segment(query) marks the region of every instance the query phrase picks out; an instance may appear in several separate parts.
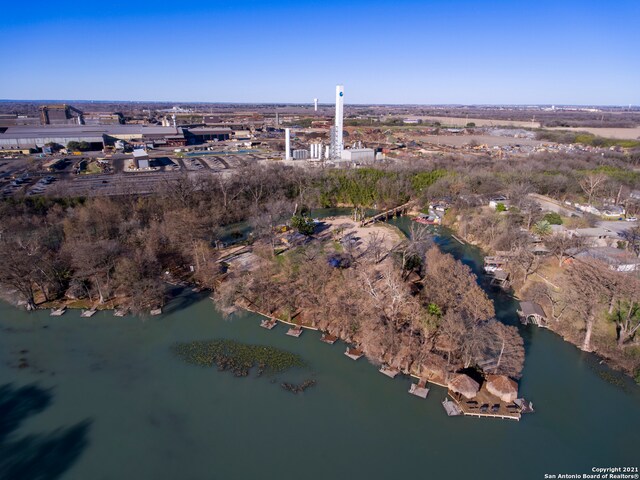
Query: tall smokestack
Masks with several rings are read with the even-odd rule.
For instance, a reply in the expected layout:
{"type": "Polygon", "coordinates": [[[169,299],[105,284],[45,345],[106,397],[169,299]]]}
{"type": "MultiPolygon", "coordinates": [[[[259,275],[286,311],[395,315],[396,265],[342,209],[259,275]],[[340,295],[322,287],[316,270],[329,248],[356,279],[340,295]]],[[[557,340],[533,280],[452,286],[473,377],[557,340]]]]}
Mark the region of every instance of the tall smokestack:
{"type": "Polygon", "coordinates": [[[316,98],[314,98],[314,111],[318,112],[318,99],[316,98]]]}
{"type": "Polygon", "coordinates": [[[285,132],[285,158],[286,160],[290,160],[291,158],[290,143],[290,129],[286,127],[285,132]]]}
{"type": "Polygon", "coordinates": [[[343,111],[344,89],[344,85],[336,85],[336,102],[335,125],[335,142],[334,151],[337,159],[339,158],[343,149],[343,111]]]}

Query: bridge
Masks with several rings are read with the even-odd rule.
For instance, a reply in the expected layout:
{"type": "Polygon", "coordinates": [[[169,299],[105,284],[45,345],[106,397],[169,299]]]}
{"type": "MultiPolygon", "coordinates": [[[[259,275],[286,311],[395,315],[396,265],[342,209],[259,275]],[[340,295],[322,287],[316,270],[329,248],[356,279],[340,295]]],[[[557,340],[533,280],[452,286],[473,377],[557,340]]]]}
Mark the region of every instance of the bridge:
{"type": "Polygon", "coordinates": [[[387,210],[370,217],[366,218],[361,221],[361,226],[365,226],[378,221],[388,219],[394,216],[399,216],[407,212],[410,208],[414,206],[416,202],[415,200],[411,200],[411,201],[393,208],[387,210]]]}

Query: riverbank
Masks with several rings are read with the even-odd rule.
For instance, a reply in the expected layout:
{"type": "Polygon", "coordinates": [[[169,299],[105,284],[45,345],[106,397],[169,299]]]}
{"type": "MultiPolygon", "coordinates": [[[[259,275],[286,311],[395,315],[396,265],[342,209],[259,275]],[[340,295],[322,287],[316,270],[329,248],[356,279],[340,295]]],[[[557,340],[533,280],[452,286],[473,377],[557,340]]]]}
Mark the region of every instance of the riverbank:
{"type": "MultiPolygon", "coordinates": [[[[564,289],[568,288],[563,275],[563,268],[557,266],[557,259],[548,256],[543,258],[539,267],[528,277],[524,283],[510,283],[508,291],[517,301],[524,300],[532,300],[541,304],[547,314],[546,327],[568,343],[581,350],[584,338],[584,329],[581,319],[570,318],[566,315],[562,316],[562,320],[554,319],[550,314],[554,308],[550,303],[550,299],[561,296],[564,289]],[[539,284],[543,284],[551,293],[540,295],[539,284]]],[[[616,336],[615,325],[601,318],[593,332],[591,347],[588,352],[596,355],[610,367],[631,377],[640,383],[640,347],[632,347],[628,350],[618,348],[614,340],[616,336]]],[[[481,251],[483,256],[489,253],[495,253],[490,246],[475,238],[469,238],[459,227],[460,217],[448,215],[446,226],[458,236],[481,251]]],[[[556,304],[555,309],[563,313],[569,306],[560,307],[556,304]]]]}

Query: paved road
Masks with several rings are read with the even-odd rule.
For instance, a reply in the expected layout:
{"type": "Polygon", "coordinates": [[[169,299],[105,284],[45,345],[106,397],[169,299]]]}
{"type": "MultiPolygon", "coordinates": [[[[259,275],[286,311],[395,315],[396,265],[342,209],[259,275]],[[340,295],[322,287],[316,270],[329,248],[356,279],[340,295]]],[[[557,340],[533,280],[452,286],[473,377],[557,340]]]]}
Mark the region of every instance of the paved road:
{"type": "Polygon", "coordinates": [[[614,221],[601,221],[597,222],[598,226],[615,232],[619,234],[634,227],[638,226],[638,222],[614,221]]]}
{"type": "Polygon", "coordinates": [[[579,211],[564,205],[562,203],[555,200],[549,197],[542,195],[531,193],[527,195],[539,204],[543,210],[555,212],[567,217],[574,216],[582,217],[583,213],[579,211]]]}

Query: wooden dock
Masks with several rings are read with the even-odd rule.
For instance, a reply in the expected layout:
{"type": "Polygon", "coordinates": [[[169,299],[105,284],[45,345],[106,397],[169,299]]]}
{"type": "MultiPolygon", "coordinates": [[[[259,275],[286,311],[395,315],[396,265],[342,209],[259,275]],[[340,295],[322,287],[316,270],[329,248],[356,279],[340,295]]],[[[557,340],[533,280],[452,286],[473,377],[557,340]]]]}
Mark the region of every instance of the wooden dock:
{"type": "Polygon", "coordinates": [[[458,406],[463,415],[481,418],[494,418],[514,420],[519,421],[521,417],[521,408],[514,404],[507,404],[491,394],[487,392],[484,385],[473,400],[469,400],[449,391],[449,395],[454,403],[458,406]]]}
{"type": "Polygon", "coordinates": [[[122,317],[126,316],[127,312],[127,310],[123,309],[117,309],[115,310],[114,311],[114,316],[118,317],[122,317]]]}
{"type": "Polygon", "coordinates": [[[261,327],[266,329],[271,330],[277,325],[277,321],[274,319],[263,319],[260,323],[261,327]]]}
{"type": "Polygon", "coordinates": [[[333,345],[338,339],[339,338],[335,336],[327,333],[323,333],[321,339],[321,341],[330,345],[333,345]]]}
{"type": "Polygon", "coordinates": [[[345,352],[345,355],[355,361],[359,359],[363,356],[363,352],[355,348],[347,348],[345,352]]]}
{"type": "Polygon", "coordinates": [[[419,386],[419,384],[412,383],[408,393],[421,398],[426,399],[429,392],[429,389],[423,386],[419,386]]]}
{"type": "Polygon", "coordinates": [[[384,366],[379,369],[379,372],[383,374],[392,379],[396,377],[400,372],[396,369],[390,367],[384,366]]]}
{"type": "Polygon", "coordinates": [[[286,335],[298,338],[299,337],[300,337],[303,331],[304,330],[300,327],[293,327],[289,328],[286,334],[286,335]]]}
{"type": "Polygon", "coordinates": [[[89,310],[83,310],[81,314],[81,317],[86,318],[92,317],[96,312],[96,310],[95,309],[91,309],[89,310]]]}
{"type": "Polygon", "coordinates": [[[162,310],[161,308],[157,308],[150,311],[150,314],[153,316],[157,316],[162,314],[162,310]]]}
{"type": "Polygon", "coordinates": [[[54,317],[62,316],[66,311],[66,307],[61,307],[57,309],[52,309],[50,313],[50,316],[56,316],[54,317]]]}
{"type": "Polygon", "coordinates": [[[458,404],[453,401],[448,399],[449,398],[445,398],[442,402],[442,404],[448,416],[458,416],[462,414],[463,413],[461,409],[459,408],[458,404]]]}

